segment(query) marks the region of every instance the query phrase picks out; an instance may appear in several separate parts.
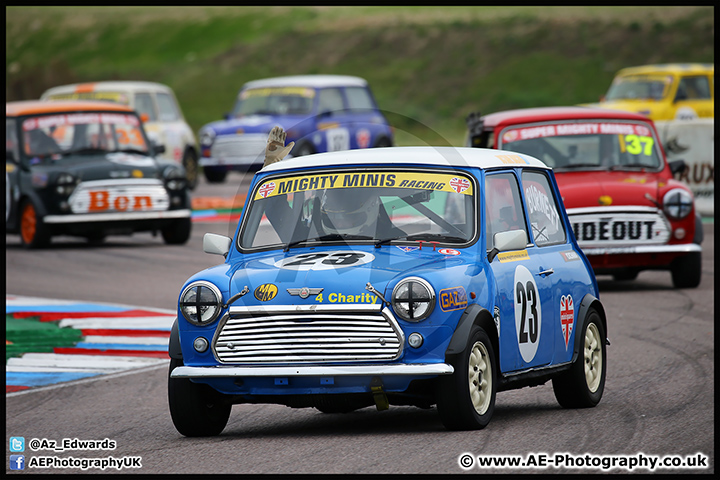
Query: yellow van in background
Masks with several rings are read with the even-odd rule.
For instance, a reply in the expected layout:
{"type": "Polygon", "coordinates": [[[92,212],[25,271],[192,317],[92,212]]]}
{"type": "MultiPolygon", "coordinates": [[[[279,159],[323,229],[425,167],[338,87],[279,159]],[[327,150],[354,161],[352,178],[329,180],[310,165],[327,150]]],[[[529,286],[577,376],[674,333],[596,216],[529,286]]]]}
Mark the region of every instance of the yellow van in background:
{"type": "Polygon", "coordinates": [[[103,100],[128,105],[136,111],[143,121],[145,130],[152,141],[165,147],[161,157],[180,163],[185,167],[189,188],[194,189],[198,180],[198,149],[195,135],[185,119],[172,89],[165,85],[153,82],[137,81],[100,81],[102,82],[85,83],[57,86],[49,89],[42,94],[41,100],[103,100]]]}
{"type": "Polygon", "coordinates": [[[617,73],[608,91],[595,106],[635,112],[645,115],[655,121],[679,119],[714,118],[714,64],[700,63],[675,63],[673,64],[658,64],[624,68],[617,73]]]}

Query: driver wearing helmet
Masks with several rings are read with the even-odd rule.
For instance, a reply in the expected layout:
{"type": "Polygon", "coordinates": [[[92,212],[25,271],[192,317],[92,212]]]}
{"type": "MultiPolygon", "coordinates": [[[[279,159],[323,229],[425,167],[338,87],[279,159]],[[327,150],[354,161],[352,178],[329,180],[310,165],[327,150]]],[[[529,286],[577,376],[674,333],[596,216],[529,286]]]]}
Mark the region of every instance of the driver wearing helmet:
{"type": "Polygon", "coordinates": [[[320,208],[322,228],[329,234],[359,235],[374,236],[379,215],[379,199],[376,193],[370,189],[366,189],[350,191],[343,189],[330,189],[323,192],[321,198],[320,208]]]}

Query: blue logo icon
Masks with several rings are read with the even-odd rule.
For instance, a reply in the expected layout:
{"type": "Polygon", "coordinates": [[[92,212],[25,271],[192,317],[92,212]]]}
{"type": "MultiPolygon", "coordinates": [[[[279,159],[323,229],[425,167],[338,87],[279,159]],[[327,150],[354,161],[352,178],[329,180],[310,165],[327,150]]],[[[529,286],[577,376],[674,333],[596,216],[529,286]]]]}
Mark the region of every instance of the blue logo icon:
{"type": "Polygon", "coordinates": [[[11,452],[24,452],[25,448],[25,441],[24,437],[10,437],[9,447],[11,452]]]}
{"type": "Polygon", "coordinates": [[[24,455],[10,455],[9,466],[11,471],[12,470],[24,470],[25,466],[25,459],[24,455]]]}

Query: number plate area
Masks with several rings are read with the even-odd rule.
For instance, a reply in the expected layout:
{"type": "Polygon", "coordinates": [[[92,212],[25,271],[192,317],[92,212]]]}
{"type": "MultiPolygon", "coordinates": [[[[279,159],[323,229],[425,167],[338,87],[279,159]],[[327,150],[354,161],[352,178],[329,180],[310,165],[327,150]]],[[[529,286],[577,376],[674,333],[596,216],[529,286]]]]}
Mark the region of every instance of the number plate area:
{"type": "Polygon", "coordinates": [[[169,196],[162,182],[154,179],[136,179],[138,180],[108,181],[92,181],[80,183],[70,197],[69,202],[72,212],[76,214],[97,213],[108,213],[148,211],[164,211],[169,209],[169,196]]]}
{"type": "Polygon", "coordinates": [[[569,209],[568,214],[576,238],[581,248],[604,247],[615,247],[645,245],[659,245],[666,244],[670,237],[670,227],[664,216],[657,209],[653,212],[643,211],[608,211],[581,213],[574,212],[569,209]]]}
{"type": "Polygon", "coordinates": [[[340,306],[326,306],[316,305],[308,307],[291,306],[231,307],[230,314],[219,327],[213,342],[213,349],[216,357],[220,362],[234,364],[265,363],[320,363],[386,361],[397,359],[401,354],[405,337],[389,310],[378,305],[347,304],[340,306]]]}

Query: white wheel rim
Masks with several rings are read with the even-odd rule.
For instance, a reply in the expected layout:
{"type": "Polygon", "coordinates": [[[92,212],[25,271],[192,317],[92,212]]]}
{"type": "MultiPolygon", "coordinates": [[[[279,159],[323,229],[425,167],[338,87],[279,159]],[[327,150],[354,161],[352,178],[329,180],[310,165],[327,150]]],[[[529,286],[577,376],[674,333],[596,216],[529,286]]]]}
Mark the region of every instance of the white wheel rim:
{"type": "Polygon", "coordinates": [[[593,393],[598,389],[602,375],[602,348],[600,335],[597,326],[592,322],[586,330],[585,336],[584,355],[584,365],[585,377],[588,389],[593,393]]]}
{"type": "Polygon", "coordinates": [[[477,342],[473,345],[469,358],[468,375],[470,398],[474,408],[480,416],[486,413],[490,405],[492,393],[492,375],[491,364],[487,348],[482,342],[477,342]]]}

